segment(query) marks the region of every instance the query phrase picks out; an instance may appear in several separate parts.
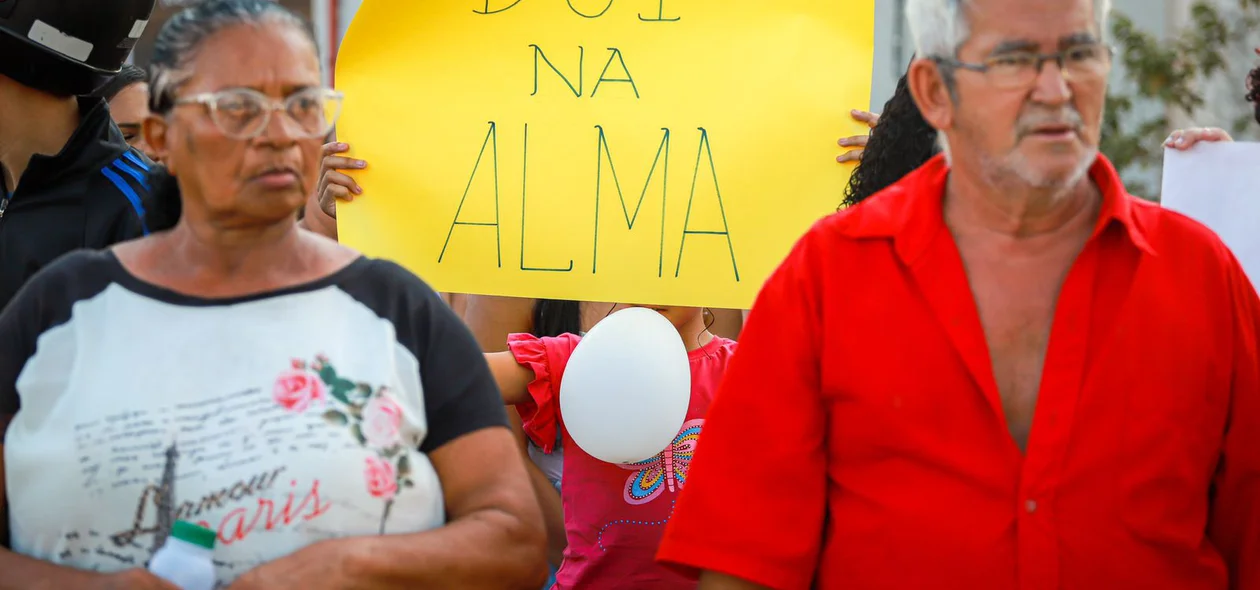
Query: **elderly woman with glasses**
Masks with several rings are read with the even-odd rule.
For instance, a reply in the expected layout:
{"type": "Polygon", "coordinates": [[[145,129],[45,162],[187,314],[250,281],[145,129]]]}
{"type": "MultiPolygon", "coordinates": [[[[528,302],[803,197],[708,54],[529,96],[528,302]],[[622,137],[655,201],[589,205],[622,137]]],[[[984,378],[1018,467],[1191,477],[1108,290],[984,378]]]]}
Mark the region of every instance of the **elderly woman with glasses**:
{"type": "Polygon", "coordinates": [[[147,179],[179,205],[150,212],[179,219],[172,229],[104,251],[71,254],[33,278],[0,318],[0,432],[4,432],[0,525],[8,529],[10,550],[0,550],[0,588],[172,588],[143,569],[179,520],[201,525],[216,534],[213,558],[220,584],[235,590],[270,588],[537,588],[546,576],[542,521],[492,377],[471,334],[427,284],[394,264],[370,259],[297,226],[296,214],[318,178],[321,142],[337,119],[341,96],[322,86],[315,44],[306,24],[268,0],[208,0],[174,17],[159,35],[154,61],[153,116],[145,121],[144,137],[169,168],[147,179]]]}

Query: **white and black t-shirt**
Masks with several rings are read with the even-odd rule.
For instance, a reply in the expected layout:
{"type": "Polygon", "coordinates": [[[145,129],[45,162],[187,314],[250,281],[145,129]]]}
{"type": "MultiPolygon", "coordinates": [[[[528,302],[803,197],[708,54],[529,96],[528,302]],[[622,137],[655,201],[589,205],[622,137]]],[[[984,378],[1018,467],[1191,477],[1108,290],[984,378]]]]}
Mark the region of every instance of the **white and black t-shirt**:
{"type": "Polygon", "coordinates": [[[468,432],[507,425],[501,398],[480,350],[469,331],[433,290],[413,275],[392,263],[362,258],[323,280],[275,292],[242,298],[205,300],[176,293],[136,279],[108,252],[78,252],[37,274],[0,317],[0,414],[16,414],[3,442],[13,550],[19,553],[78,568],[109,572],[143,566],[165,539],[174,520],[198,522],[219,532],[214,555],[221,583],[317,541],[337,537],[424,531],[446,523],[441,485],[426,454],[468,432]]]}

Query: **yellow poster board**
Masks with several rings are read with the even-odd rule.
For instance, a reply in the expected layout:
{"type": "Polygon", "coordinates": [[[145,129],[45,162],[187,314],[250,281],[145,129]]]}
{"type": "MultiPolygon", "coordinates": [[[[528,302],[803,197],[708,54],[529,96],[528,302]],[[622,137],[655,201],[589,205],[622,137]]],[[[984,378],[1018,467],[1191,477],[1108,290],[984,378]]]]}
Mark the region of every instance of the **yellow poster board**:
{"type": "Polygon", "coordinates": [[[341,241],[369,255],[394,259],[443,292],[746,309],[765,280],[811,223],[836,209],[852,168],[835,163],[837,138],[866,131],[848,115],[851,108],[868,108],[873,52],[874,0],[365,0],[348,32],[338,58],[336,82],[347,98],[338,134],[370,168],[355,175],[365,195],[338,209],[341,241]]]}

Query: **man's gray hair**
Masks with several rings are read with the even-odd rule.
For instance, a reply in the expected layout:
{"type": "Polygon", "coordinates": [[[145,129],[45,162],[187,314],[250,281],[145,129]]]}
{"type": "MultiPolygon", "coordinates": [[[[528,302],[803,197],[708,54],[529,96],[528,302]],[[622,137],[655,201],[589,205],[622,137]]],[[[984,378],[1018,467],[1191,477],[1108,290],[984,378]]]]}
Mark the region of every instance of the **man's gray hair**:
{"type": "MultiPolygon", "coordinates": [[[[961,45],[968,40],[970,32],[965,12],[966,6],[971,0],[907,0],[906,16],[918,56],[923,58],[938,57],[953,57],[961,45]]],[[[1102,39],[1108,38],[1109,34],[1107,23],[1111,6],[1111,0],[1093,0],[1095,19],[1102,39]]]]}

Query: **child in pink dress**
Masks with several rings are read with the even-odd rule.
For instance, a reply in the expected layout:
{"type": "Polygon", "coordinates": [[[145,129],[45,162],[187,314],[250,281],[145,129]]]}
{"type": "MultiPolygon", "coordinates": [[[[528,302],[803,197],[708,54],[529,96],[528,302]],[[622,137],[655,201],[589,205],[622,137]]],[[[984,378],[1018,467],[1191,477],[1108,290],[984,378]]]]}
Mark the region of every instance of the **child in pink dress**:
{"type": "Polygon", "coordinates": [[[634,465],[608,464],[590,456],[573,442],[564,426],[559,403],[560,386],[565,366],[581,337],[569,334],[554,338],[539,338],[522,333],[509,336],[510,352],[486,354],[506,402],[519,408],[527,436],[546,452],[551,452],[559,433],[564,450],[561,492],[564,508],[567,545],[554,588],[558,590],[581,589],[648,589],[657,590],[694,589],[697,583],[653,561],[676,498],[685,483],[688,467],[711,401],[737,343],[709,333],[701,308],[653,307],[674,324],[688,349],[692,383],[690,404],[683,426],[671,445],[656,457],[634,465]]]}

